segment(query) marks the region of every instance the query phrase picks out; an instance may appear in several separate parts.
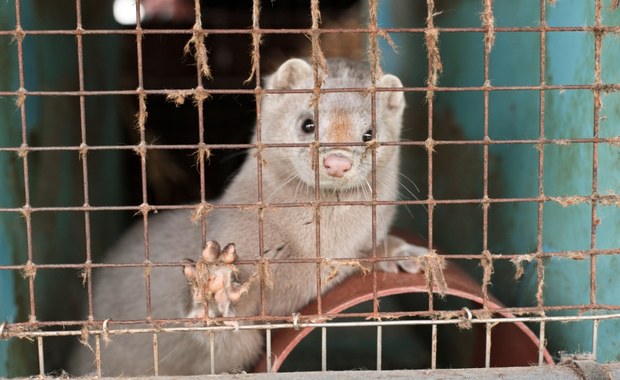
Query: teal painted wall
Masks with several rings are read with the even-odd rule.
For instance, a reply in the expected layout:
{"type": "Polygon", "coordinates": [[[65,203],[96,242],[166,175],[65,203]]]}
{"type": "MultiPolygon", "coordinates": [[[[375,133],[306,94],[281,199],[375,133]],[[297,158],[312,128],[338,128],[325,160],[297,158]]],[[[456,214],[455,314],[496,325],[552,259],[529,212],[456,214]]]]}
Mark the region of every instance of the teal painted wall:
{"type": "MultiPolygon", "coordinates": [[[[23,173],[19,168],[19,160],[16,154],[9,154],[3,151],[0,156],[0,208],[14,207],[24,204],[23,197],[23,173]]],[[[13,214],[0,212],[0,265],[13,264],[18,251],[25,249],[26,245],[24,235],[17,226],[19,222],[13,214]]],[[[15,106],[15,99],[8,97],[0,97],[0,146],[19,146],[20,140],[20,120],[19,113],[15,106]]],[[[0,79],[0,92],[18,89],[17,49],[9,36],[1,36],[0,41],[0,48],[3,52],[0,56],[0,65],[3,69],[0,79]]],[[[2,270],[0,274],[0,322],[12,322],[18,319],[19,307],[17,300],[19,296],[15,290],[16,273],[2,270]]],[[[18,373],[24,370],[24,364],[11,356],[18,350],[13,342],[0,339],[0,377],[9,375],[9,364],[18,373]]],[[[15,28],[15,11],[13,2],[0,2],[0,29],[5,30],[15,28]]]]}
{"type": "MultiPolygon", "coordinates": [[[[25,89],[32,91],[66,91],[79,90],[76,37],[69,35],[27,35],[23,41],[25,89]]],[[[31,206],[80,206],[84,203],[82,163],[76,150],[55,152],[30,152],[28,156],[31,206]]],[[[40,212],[32,214],[33,261],[38,264],[77,263],[84,262],[86,245],[84,214],[79,212],[40,212]]],[[[81,143],[79,98],[74,96],[27,96],[26,101],[27,143],[31,146],[76,146],[81,143]]],[[[41,321],[78,319],[87,294],[75,269],[37,270],[35,279],[36,319],[41,321]]],[[[84,36],[85,88],[98,90],[119,88],[119,53],[117,37],[84,36]]],[[[121,193],[121,161],[119,153],[97,152],[88,154],[90,205],[123,204],[121,193]]],[[[117,96],[86,97],[87,144],[92,145],[116,144],[122,140],[122,126],[119,115],[120,101],[117,96]]],[[[75,0],[48,1],[25,0],[20,3],[23,30],[58,29],[76,29],[75,0]]],[[[0,321],[26,322],[30,313],[27,281],[17,271],[0,270],[0,321]]],[[[0,212],[0,264],[24,264],[27,260],[26,225],[22,215],[12,212],[0,212]]],[[[36,345],[26,340],[0,340],[0,376],[27,376],[38,373],[36,345]]],[[[0,208],[16,208],[25,205],[22,159],[13,152],[0,152],[0,208]]],[[[22,144],[20,110],[15,106],[15,97],[0,97],[0,147],[18,147],[22,144]]],[[[1,36],[0,44],[0,91],[15,91],[19,88],[17,50],[17,43],[8,36],[1,36]]],[[[116,213],[91,213],[92,251],[96,257],[123,228],[116,213]]],[[[93,1],[82,4],[84,28],[101,29],[112,26],[111,7],[102,7],[93,1]]],[[[61,367],[70,339],[45,339],[45,371],[61,367]]],[[[15,1],[1,1],[0,6],[0,30],[15,29],[15,1]]]]}
{"type": "MultiPolygon", "coordinates": [[[[546,79],[549,84],[588,84],[594,82],[594,33],[549,33],[547,46],[546,79]]],[[[565,146],[548,146],[545,150],[545,193],[550,196],[579,195],[592,195],[592,168],[593,144],[574,144],[565,146]]],[[[547,92],[546,97],[545,135],[550,138],[593,138],[594,98],[592,91],[583,91],[547,92]]],[[[553,203],[544,205],[544,251],[590,249],[592,206],[585,204],[566,207],[553,203]]],[[[578,260],[554,258],[545,263],[545,302],[550,305],[588,304],[590,288],[590,259],[578,260]]],[[[556,350],[592,352],[592,321],[572,324],[549,324],[550,347],[556,350]]],[[[620,267],[620,258],[617,254],[597,257],[596,296],[599,303],[618,306],[620,302],[618,271],[620,267]]],[[[596,181],[600,195],[620,194],[620,147],[608,144],[598,144],[599,166],[596,181]]],[[[565,0],[550,8],[548,14],[549,26],[593,25],[595,12],[593,2],[570,1],[565,0]]],[[[620,249],[620,212],[618,206],[598,205],[596,211],[600,223],[596,230],[596,247],[603,249],[620,249]]],[[[620,320],[602,321],[599,326],[597,353],[600,361],[620,361],[620,320]]],[[[620,98],[617,93],[603,94],[599,128],[601,137],[620,137],[620,98]]],[[[616,36],[606,35],[603,40],[601,65],[603,82],[620,84],[618,73],[620,49],[616,36]]],[[[610,12],[608,0],[603,10],[603,19],[606,25],[620,26],[620,11],[610,12]]],[[[531,284],[526,291],[533,291],[531,284]]]]}
{"type": "MultiPolygon", "coordinates": [[[[538,197],[538,151],[534,145],[511,144],[489,146],[489,196],[493,198],[538,197]]],[[[491,84],[498,86],[539,85],[540,65],[540,34],[536,32],[505,33],[498,33],[490,56],[489,73],[491,84]]],[[[433,194],[436,199],[482,198],[483,149],[479,146],[437,147],[434,155],[433,194]]],[[[594,80],[594,35],[590,32],[548,32],[546,41],[545,80],[548,85],[591,84],[594,80]]],[[[563,145],[545,145],[544,150],[544,194],[548,196],[592,195],[593,146],[589,143],[563,145]]],[[[539,139],[539,91],[492,91],[489,97],[489,137],[494,140],[523,139],[539,139]]],[[[489,210],[488,246],[492,253],[529,253],[537,251],[537,203],[507,203],[492,205],[489,210]]],[[[435,139],[458,140],[482,139],[484,122],[483,92],[440,92],[435,95],[433,135],[435,139]]],[[[593,138],[594,98],[591,90],[545,91],[545,137],[553,139],[593,138]]],[[[482,86],[484,82],[483,62],[484,54],[483,33],[446,33],[440,34],[440,51],[444,70],[438,82],[442,86],[482,86]]],[[[590,250],[592,208],[588,203],[564,207],[555,202],[547,202],[543,211],[543,251],[590,250]]],[[[480,253],[482,249],[482,210],[479,205],[437,206],[434,217],[434,239],[437,246],[446,253],[480,253]]],[[[545,280],[544,301],[546,305],[573,305],[590,303],[590,259],[555,258],[545,262],[545,280]]],[[[515,265],[504,260],[495,260],[491,291],[506,304],[513,306],[535,305],[537,264],[526,265],[526,274],[518,281],[514,280],[515,265]]],[[[400,35],[401,54],[392,54],[389,47],[384,46],[385,67],[395,70],[405,81],[405,86],[418,86],[426,79],[426,53],[421,35],[400,35]]],[[[551,351],[592,352],[592,322],[570,324],[552,323],[546,326],[551,351]]],[[[538,26],[540,18],[540,0],[493,0],[495,27],[538,26]]],[[[436,2],[436,27],[479,27],[483,1],[474,0],[441,0],[436,2]]],[[[594,1],[560,0],[553,6],[547,5],[547,23],[551,26],[578,26],[594,24],[594,1]]],[[[601,142],[598,146],[598,192],[602,195],[620,193],[620,147],[601,142]]],[[[620,301],[618,273],[620,256],[610,255],[597,257],[597,301],[602,304],[618,305],[620,301]]],[[[597,205],[597,249],[620,249],[620,212],[615,205],[597,205]]],[[[383,27],[423,26],[427,10],[421,5],[391,1],[383,9],[383,27]]],[[[620,361],[620,321],[600,322],[597,352],[599,361],[620,361]]],[[[603,82],[615,84],[620,83],[620,46],[617,35],[607,34],[603,39],[601,66],[603,82]]],[[[599,136],[604,137],[620,137],[620,93],[603,93],[599,136]]],[[[426,198],[427,163],[424,151],[405,152],[404,171],[418,186],[420,199],[426,198]]],[[[418,98],[409,103],[410,130],[404,138],[422,141],[427,138],[426,104],[418,98]]],[[[404,213],[399,220],[400,227],[408,226],[422,236],[426,236],[427,211],[414,209],[409,216],[404,213]]],[[[603,22],[607,25],[620,26],[620,11],[609,11],[610,1],[604,1],[603,22]]],[[[482,273],[476,262],[459,262],[481,281],[482,273]]]]}

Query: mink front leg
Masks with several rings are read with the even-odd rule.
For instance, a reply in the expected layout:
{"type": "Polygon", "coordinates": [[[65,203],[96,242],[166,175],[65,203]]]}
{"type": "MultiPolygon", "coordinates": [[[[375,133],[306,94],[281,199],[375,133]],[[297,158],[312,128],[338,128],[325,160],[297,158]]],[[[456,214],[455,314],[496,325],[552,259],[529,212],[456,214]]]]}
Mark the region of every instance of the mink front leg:
{"type": "MultiPolygon", "coordinates": [[[[222,250],[216,241],[208,241],[198,261],[188,260],[183,270],[189,284],[190,298],[190,306],[187,314],[189,318],[203,318],[209,323],[209,318],[228,317],[238,316],[235,306],[245,302],[252,302],[248,293],[250,286],[250,282],[240,283],[237,278],[238,269],[235,264],[238,257],[234,243],[227,244],[222,250]]],[[[250,329],[230,330],[213,332],[214,364],[215,373],[248,371],[252,369],[263,350],[263,335],[261,331],[250,329]]],[[[203,355],[199,360],[210,361],[211,335],[207,333],[199,337],[205,350],[203,355]]],[[[238,327],[242,325],[247,325],[251,323],[232,320],[223,322],[226,325],[238,327]]]]}

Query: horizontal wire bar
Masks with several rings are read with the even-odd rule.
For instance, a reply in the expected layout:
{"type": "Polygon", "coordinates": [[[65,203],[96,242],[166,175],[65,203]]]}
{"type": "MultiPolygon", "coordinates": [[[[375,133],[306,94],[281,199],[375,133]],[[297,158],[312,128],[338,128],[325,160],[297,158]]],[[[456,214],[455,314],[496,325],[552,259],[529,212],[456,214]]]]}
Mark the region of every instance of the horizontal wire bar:
{"type": "MultiPolygon", "coordinates": [[[[311,322],[334,320],[339,318],[377,319],[416,318],[423,317],[437,319],[455,319],[455,312],[461,312],[461,310],[424,310],[418,311],[382,312],[351,312],[312,314],[286,316],[282,315],[264,316],[245,316],[208,318],[209,323],[222,323],[234,321],[239,322],[292,322],[294,327],[296,322],[302,321],[311,322]]],[[[152,318],[150,319],[116,320],[96,320],[90,321],[84,320],[44,321],[5,323],[2,330],[11,330],[29,331],[43,328],[60,327],[64,329],[71,326],[90,327],[108,325],[125,326],[151,324],[160,327],[189,324],[204,323],[205,319],[197,318],[152,318]]],[[[594,304],[578,304],[574,305],[515,307],[469,309],[470,313],[462,312],[464,316],[481,314],[480,315],[508,313],[514,316],[545,316],[545,313],[556,312],[574,312],[580,316],[587,312],[620,312],[620,305],[594,304]]]]}
{"type": "MultiPolygon", "coordinates": [[[[169,95],[179,91],[184,92],[186,96],[191,96],[193,90],[204,94],[221,95],[231,94],[236,95],[244,94],[249,95],[254,95],[258,93],[265,94],[312,94],[316,90],[310,89],[255,89],[251,88],[245,89],[202,88],[195,88],[155,89],[96,90],[73,90],[51,91],[18,89],[14,91],[0,91],[0,96],[97,96],[120,95],[135,96],[141,94],[152,95],[169,95]]],[[[469,86],[433,87],[432,91],[439,92],[496,91],[542,91],[565,90],[594,90],[611,92],[620,90],[620,84],[614,83],[593,83],[591,84],[536,85],[500,86],[485,85],[477,86],[469,86]]],[[[318,90],[320,94],[351,92],[367,93],[370,88],[362,87],[344,87],[340,88],[322,88],[318,90]]],[[[376,87],[377,92],[428,92],[430,87],[422,86],[417,87],[410,87],[388,88],[376,87]]]]}
{"type": "MultiPolygon", "coordinates": [[[[306,328],[322,328],[363,327],[418,326],[449,325],[460,324],[465,320],[473,324],[530,322],[539,323],[560,322],[564,323],[573,322],[594,321],[620,319],[620,312],[611,314],[595,315],[559,316],[504,317],[500,318],[469,318],[426,320],[392,320],[329,322],[310,322],[257,324],[233,326],[225,325],[174,327],[155,326],[143,328],[103,329],[87,329],[88,334],[98,335],[102,334],[111,335],[152,333],[207,332],[249,330],[256,330],[306,328]]],[[[82,336],[86,331],[80,330],[50,331],[11,331],[11,324],[6,324],[1,339],[14,338],[26,338],[60,336],[82,336]]]]}
{"type": "MultiPolygon", "coordinates": [[[[471,254],[453,253],[441,255],[446,260],[452,261],[463,260],[479,260],[490,257],[494,260],[523,260],[525,257],[538,255],[545,258],[549,257],[566,258],[577,260],[582,260],[587,256],[594,255],[598,256],[615,255],[620,253],[620,248],[614,249],[599,249],[559,251],[536,253],[537,252],[523,253],[503,253],[471,254]]],[[[98,263],[94,262],[86,263],[44,264],[33,263],[12,265],[0,265],[0,270],[53,269],[116,268],[145,268],[147,267],[158,268],[182,267],[187,265],[185,261],[169,262],[159,262],[150,261],[146,262],[122,263],[98,263]]],[[[299,259],[289,258],[287,259],[268,259],[269,264],[315,264],[325,262],[316,258],[299,259]]],[[[355,261],[361,263],[373,263],[397,261],[403,260],[403,257],[379,257],[356,258],[355,261]]],[[[258,265],[262,261],[258,258],[254,260],[249,259],[236,261],[235,265],[258,265]]],[[[329,260],[328,264],[343,263],[348,263],[352,260],[348,258],[334,258],[329,260]]]]}
{"type": "Polygon", "coordinates": [[[538,197],[508,198],[439,199],[407,200],[335,201],[317,201],[282,203],[254,203],[220,204],[215,203],[180,205],[154,205],[148,204],[120,206],[94,206],[90,205],[74,206],[36,207],[30,206],[24,207],[0,208],[0,212],[25,214],[41,212],[85,212],[108,211],[132,211],[138,213],[148,212],[155,213],[161,210],[194,210],[198,207],[206,206],[212,209],[246,209],[251,212],[260,209],[299,208],[332,207],[359,206],[370,207],[374,206],[423,205],[431,205],[435,206],[446,205],[478,204],[483,205],[513,203],[547,203],[554,202],[560,204],[573,205],[590,203],[615,204],[620,201],[620,194],[590,194],[588,195],[544,196],[538,197]]]}
{"type": "MultiPolygon", "coordinates": [[[[0,152],[13,152],[21,154],[32,152],[72,151],[82,153],[89,151],[143,150],[197,150],[201,149],[216,150],[233,150],[262,148],[266,149],[285,148],[309,148],[309,143],[268,143],[254,144],[248,143],[246,144],[187,144],[165,145],[152,144],[138,145],[107,145],[53,146],[33,146],[29,145],[0,147],[0,152]]],[[[440,140],[408,141],[380,141],[379,146],[400,146],[404,147],[411,146],[427,147],[429,143],[440,146],[469,145],[511,145],[515,144],[530,145],[557,145],[605,143],[612,144],[620,144],[620,136],[615,137],[576,138],[556,139],[509,139],[495,140],[491,139],[481,140],[440,140]]],[[[359,142],[318,142],[318,147],[352,147],[357,146],[364,147],[367,143],[359,142]]]]}
{"type": "MultiPolygon", "coordinates": [[[[373,30],[369,28],[321,28],[317,29],[307,28],[284,28],[280,29],[270,28],[202,28],[198,30],[206,34],[218,34],[227,35],[242,34],[251,35],[255,33],[262,34],[309,34],[360,33],[364,34],[381,32],[394,33],[424,33],[429,29],[421,27],[417,28],[392,27],[373,30]]],[[[134,36],[138,34],[143,35],[184,34],[191,35],[197,30],[192,29],[151,29],[147,28],[109,29],[39,29],[20,29],[0,30],[0,35],[22,36],[35,35],[129,35],[134,36]]],[[[616,26],[546,26],[495,27],[493,31],[497,33],[510,32],[582,32],[615,33],[620,32],[620,27],[616,26]]],[[[483,33],[488,31],[483,27],[435,27],[439,33],[483,33]]]]}

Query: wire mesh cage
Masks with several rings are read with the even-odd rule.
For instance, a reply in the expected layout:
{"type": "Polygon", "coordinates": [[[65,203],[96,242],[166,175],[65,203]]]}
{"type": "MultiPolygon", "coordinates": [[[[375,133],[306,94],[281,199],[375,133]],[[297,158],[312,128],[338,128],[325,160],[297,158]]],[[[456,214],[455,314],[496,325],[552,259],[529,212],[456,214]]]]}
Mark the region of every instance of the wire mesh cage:
{"type": "Polygon", "coordinates": [[[616,275],[620,251],[619,177],[620,90],[620,14],[618,0],[429,1],[357,0],[330,2],[147,0],[106,2],[9,0],[0,4],[0,204],[0,376],[92,375],[99,376],[205,375],[226,372],[298,372],[361,369],[381,378],[422,368],[439,377],[497,375],[541,374],[556,370],[565,377],[617,372],[620,310],[616,275]]]}

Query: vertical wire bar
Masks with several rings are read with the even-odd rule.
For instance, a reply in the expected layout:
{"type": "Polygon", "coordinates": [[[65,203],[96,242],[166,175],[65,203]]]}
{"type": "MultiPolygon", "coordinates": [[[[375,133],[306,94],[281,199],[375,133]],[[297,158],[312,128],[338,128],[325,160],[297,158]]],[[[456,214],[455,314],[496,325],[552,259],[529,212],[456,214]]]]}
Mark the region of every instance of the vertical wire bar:
{"type": "MultiPolygon", "coordinates": [[[[489,99],[490,95],[489,60],[490,53],[494,37],[492,27],[493,19],[492,0],[484,0],[483,27],[485,27],[484,46],[484,89],[483,93],[484,101],[484,133],[483,158],[483,200],[482,204],[483,218],[483,237],[482,241],[483,257],[481,261],[484,272],[484,280],[482,284],[483,304],[483,309],[488,310],[488,289],[493,271],[493,262],[491,253],[488,248],[488,220],[490,203],[488,201],[489,157],[489,99]]],[[[485,368],[490,368],[492,343],[491,338],[491,324],[486,322],[485,357],[485,368]]]]}
{"type": "Polygon", "coordinates": [[[432,337],[431,364],[431,369],[434,369],[433,370],[437,368],[437,360],[438,338],[438,328],[436,324],[432,324],[432,337]]]}
{"type": "MultiPolygon", "coordinates": [[[[435,206],[433,194],[433,154],[434,150],[433,133],[433,115],[434,93],[436,82],[430,78],[435,78],[434,68],[429,46],[426,47],[429,49],[428,59],[427,84],[427,112],[428,122],[427,120],[428,136],[426,142],[428,165],[428,171],[427,175],[428,185],[428,247],[429,253],[433,248],[433,227],[434,223],[433,219],[435,206]]],[[[431,360],[431,369],[437,369],[437,325],[433,323],[432,327],[431,360]]],[[[435,15],[435,5],[434,0],[427,0],[427,8],[426,33],[430,34],[430,30],[434,29],[434,23],[433,19],[435,15]]],[[[434,309],[433,286],[433,282],[429,281],[428,288],[428,310],[431,314],[434,309]]],[[[436,43],[438,42],[439,34],[437,34],[437,39],[436,43]]]]}
{"type": "Polygon", "coordinates": [[[539,95],[539,103],[540,107],[539,120],[539,137],[538,148],[539,152],[538,159],[538,198],[537,221],[537,246],[536,250],[537,272],[537,292],[536,296],[537,302],[537,306],[541,309],[541,313],[544,317],[544,305],[543,296],[544,278],[543,245],[543,226],[544,204],[544,151],[545,147],[544,143],[545,135],[544,119],[545,103],[545,91],[546,83],[545,74],[546,44],[546,33],[548,26],[546,20],[546,0],[541,0],[540,5],[540,62],[539,60],[540,69],[539,80],[541,88],[539,95]]]}
{"type": "MultiPolygon", "coordinates": [[[[428,185],[427,205],[428,209],[428,249],[431,253],[434,245],[433,240],[433,227],[434,223],[433,219],[434,213],[435,203],[433,195],[433,154],[434,150],[433,129],[433,115],[434,93],[436,84],[434,79],[430,78],[436,78],[434,68],[431,48],[428,44],[429,39],[427,37],[427,42],[428,57],[427,62],[428,66],[427,75],[427,90],[426,94],[427,106],[427,136],[426,145],[428,165],[427,181],[428,185]]],[[[435,43],[438,43],[439,35],[434,26],[435,6],[434,0],[427,0],[427,13],[425,37],[430,36],[432,31],[437,33],[435,43]]],[[[431,357],[431,369],[437,369],[437,325],[433,323],[432,328],[431,357]]],[[[428,281],[428,309],[429,313],[434,312],[433,281],[428,281]]]]}
{"type": "MultiPolygon", "coordinates": [[[[203,149],[205,144],[204,139],[204,102],[207,97],[204,94],[203,79],[202,75],[203,75],[201,64],[196,64],[196,92],[195,101],[198,117],[198,142],[199,148],[198,153],[198,161],[200,181],[200,197],[201,205],[206,204],[205,171],[205,155],[203,149]]],[[[195,13],[195,24],[194,28],[198,27],[202,28],[200,1],[196,0],[194,9],[195,13]]],[[[206,245],[207,232],[206,223],[206,218],[201,218],[201,246],[203,250],[206,245]]],[[[208,309],[208,304],[204,306],[208,309]]]]}
{"type": "MultiPolygon", "coordinates": [[[[428,247],[429,253],[433,248],[433,220],[435,204],[433,194],[433,154],[434,150],[433,131],[433,115],[434,93],[436,83],[433,83],[430,78],[434,77],[433,70],[433,61],[429,53],[428,61],[427,84],[427,120],[428,136],[426,143],[428,166],[427,181],[428,179],[428,201],[427,205],[428,209],[428,247]]],[[[435,5],[434,0],[427,0],[427,23],[426,27],[428,31],[435,28],[433,21],[435,14],[435,5]]],[[[433,282],[430,280],[428,292],[428,310],[430,314],[434,311],[433,286],[433,282]]],[[[433,338],[433,352],[435,352],[432,356],[432,368],[436,367],[436,340],[433,338]]],[[[434,334],[436,334],[436,325],[433,325],[434,334]]]]}
{"type": "Polygon", "coordinates": [[[492,335],[492,324],[490,323],[486,323],[485,326],[486,333],[485,336],[485,368],[490,368],[491,360],[492,338],[491,333],[492,335]]]}
{"type": "Polygon", "coordinates": [[[593,360],[597,361],[597,357],[598,349],[597,351],[598,339],[598,334],[599,324],[600,320],[596,319],[594,321],[593,319],[592,348],[592,352],[593,360]]]}
{"type": "Polygon", "coordinates": [[[483,253],[486,259],[482,266],[485,272],[482,286],[483,300],[483,308],[488,309],[488,286],[490,282],[493,266],[492,256],[488,248],[488,220],[490,203],[488,202],[489,198],[488,188],[489,172],[489,144],[490,140],[489,135],[489,96],[490,98],[489,58],[494,36],[492,26],[486,23],[492,23],[493,12],[492,7],[492,0],[484,0],[484,10],[483,23],[487,30],[485,31],[484,58],[484,89],[483,93],[484,99],[484,139],[485,143],[483,146],[483,199],[482,203],[483,219],[483,237],[482,245],[483,253]]]}
{"type": "Polygon", "coordinates": [[[266,365],[267,373],[271,373],[272,371],[272,365],[271,361],[272,353],[272,330],[270,329],[266,329],[266,365]]]}
{"type": "Polygon", "coordinates": [[[38,360],[39,370],[39,374],[41,377],[45,377],[44,360],[44,358],[43,337],[38,336],[37,339],[38,360]]]}
{"type": "Polygon", "coordinates": [[[315,128],[314,132],[313,161],[315,189],[314,225],[315,225],[315,250],[317,263],[316,266],[317,304],[317,314],[322,314],[322,282],[321,273],[322,269],[321,238],[321,199],[319,165],[319,150],[318,146],[319,142],[320,116],[319,111],[320,95],[320,88],[322,83],[320,70],[321,62],[316,61],[322,56],[320,50],[320,42],[319,38],[320,34],[320,19],[321,15],[319,5],[319,0],[311,0],[312,36],[313,42],[312,46],[313,84],[313,99],[314,103],[313,112],[315,128]]]}
{"type": "MultiPolygon", "coordinates": [[[[79,156],[81,159],[82,167],[84,202],[84,207],[89,207],[89,185],[87,147],[85,105],[85,95],[79,95],[80,113],[80,120],[81,142],[79,156]]],[[[83,273],[87,288],[88,320],[91,321],[94,319],[92,292],[92,262],[91,241],[90,212],[86,210],[84,214],[86,249],[86,259],[84,264],[83,273]]],[[[76,0],[76,36],[78,61],[79,89],[81,93],[85,90],[84,80],[83,43],[82,13],[81,8],[81,0],[76,0]]]]}
{"type": "Polygon", "coordinates": [[[376,366],[376,370],[381,372],[382,368],[382,326],[378,324],[377,329],[377,351],[376,366]]]}
{"type": "Polygon", "coordinates": [[[544,321],[540,323],[539,339],[538,352],[538,365],[541,366],[544,364],[544,353],[546,345],[546,338],[545,334],[546,324],[544,321]]]}
{"type": "MultiPolygon", "coordinates": [[[[198,158],[200,182],[200,198],[201,204],[205,204],[206,200],[206,189],[205,178],[206,174],[205,163],[205,155],[202,150],[205,143],[204,132],[205,132],[204,121],[204,102],[207,96],[197,96],[197,103],[196,101],[198,117],[198,143],[199,145],[198,158]]],[[[206,218],[201,218],[201,245],[203,249],[206,245],[206,239],[207,233],[206,222],[206,218]]],[[[200,93],[204,90],[202,78],[202,74],[200,65],[197,65],[197,92],[200,93]]],[[[199,1],[196,8],[198,11],[196,15],[197,20],[200,20],[201,15],[200,8],[200,4],[199,1]]]]}
{"type": "MultiPolygon", "coordinates": [[[[262,89],[260,80],[261,76],[260,57],[260,47],[259,40],[253,37],[253,50],[254,58],[252,62],[255,75],[256,84],[255,89],[257,120],[257,148],[258,152],[257,159],[257,185],[258,197],[257,201],[258,219],[258,252],[260,259],[259,265],[265,265],[264,232],[264,212],[263,175],[263,157],[262,134],[262,89]]],[[[261,269],[259,270],[260,292],[260,316],[266,316],[266,280],[264,275],[265,271],[261,269]]],[[[260,37],[260,0],[253,0],[253,9],[252,13],[253,25],[252,24],[253,35],[258,33],[260,37]]]]}
{"type": "MultiPolygon", "coordinates": [[[[599,87],[602,83],[601,76],[601,70],[602,40],[604,33],[600,28],[602,28],[602,0],[596,0],[595,5],[595,24],[594,39],[595,47],[594,51],[595,87],[594,92],[593,137],[592,187],[591,218],[591,240],[590,245],[592,252],[596,250],[597,230],[598,225],[597,210],[599,193],[598,182],[599,122],[602,103],[601,97],[602,95],[599,87]]],[[[597,255],[591,252],[590,257],[590,304],[594,307],[597,303],[597,255]]],[[[597,357],[598,329],[599,321],[594,319],[593,324],[592,351],[595,361],[597,357]]]]}
{"type": "Polygon", "coordinates": [[[213,376],[216,372],[215,371],[215,334],[213,331],[209,331],[209,339],[210,351],[209,349],[210,357],[210,372],[213,376]]]}
{"type": "Polygon", "coordinates": [[[97,377],[101,378],[102,376],[102,370],[101,349],[101,338],[100,334],[96,334],[98,335],[95,335],[95,361],[96,371],[97,377]]]}
{"type": "MultiPolygon", "coordinates": [[[[204,102],[207,98],[203,84],[202,76],[204,72],[202,65],[205,63],[198,63],[198,57],[196,64],[196,107],[198,114],[198,168],[200,175],[200,205],[206,204],[206,186],[205,181],[206,175],[205,154],[203,154],[203,148],[205,144],[204,109],[204,102]]],[[[202,12],[200,0],[194,0],[194,36],[195,38],[197,32],[202,34],[202,12]]],[[[207,222],[206,218],[201,218],[200,225],[201,247],[204,248],[207,244],[207,222]]],[[[211,360],[211,373],[213,374],[214,357],[213,346],[209,352],[211,360]]],[[[209,316],[209,300],[204,305],[205,315],[209,316]]],[[[208,338],[212,338],[213,333],[211,332],[208,338]]]]}
{"type": "Polygon", "coordinates": [[[146,95],[144,91],[143,70],[143,58],[142,45],[143,31],[141,25],[141,0],[136,0],[135,4],[136,20],[136,46],[138,78],[138,87],[137,91],[139,103],[139,109],[138,124],[140,137],[139,150],[141,161],[142,206],[141,209],[143,217],[144,233],[143,231],[144,247],[144,257],[146,265],[144,269],[145,277],[147,321],[152,318],[151,297],[151,270],[149,248],[149,240],[148,231],[149,227],[148,212],[147,179],[146,158],[147,154],[145,137],[146,119],[147,112],[146,107],[146,95]]]}
{"type": "Polygon", "coordinates": [[[322,326],[321,331],[321,370],[324,372],[328,371],[327,370],[327,328],[322,326]]]}
{"type": "MultiPolygon", "coordinates": [[[[377,14],[377,0],[369,0],[370,13],[369,24],[370,31],[369,35],[371,70],[371,82],[370,86],[371,104],[371,128],[373,139],[376,139],[377,133],[377,121],[376,88],[378,71],[381,64],[379,60],[380,54],[377,39],[377,31],[378,27],[377,14]]],[[[377,245],[377,189],[377,165],[376,148],[372,148],[371,153],[371,236],[372,267],[373,293],[373,313],[378,316],[379,310],[379,303],[378,298],[376,261],[377,257],[376,251],[377,245]]]]}
{"type": "MultiPolygon", "coordinates": [[[[207,97],[204,93],[203,80],[203,73],[201,64],[196,64],[196,92],[195,101],[198,117],[198,142],[199,146],[198,153],[198,162],[200,181],[200,201],[202,206],[206,203],[205,174],[205,154],[203,153],[204,141],[204,102],[207,97]]],[[[195,0],[195,18],[194,33],[196,33],[195,28],[202,28],[201,13],[201,5],[199,0],[195,0]]],[[[206,246],[207,232],[207,225],[206,218],[201,218],[200,222],[201,228],[201,247],[203,250],[206,246]]],[[[209,301],[207,300],[204,306],[206,315],[208,316],[209,301]]]]}
{"type": "MultiPolygon", "coordinates": [[[[26,109],[26,97],[23,93],[19,96],[23,96],[19,101],[21,124],[22,145],[20,149],[20,154],[23,164],[24,190],[25,204],[22,209],[26,224],[27,250],[27,267],[33,264],[33,246],[30,196],[29,185],[28,145],[27,134],[26,109]]],[[[16,22],[16,35],[18,55],[19,87],[20,86],[19,92],[25,92],[24,58],[23,57],[23,40],[24,36],[21,24],[21,0],[15,0],[16,22]]],[[[36,315],[34,285],[34,274],[28,274],[29,290],[29,306],[30,310],[29,317],[29,322],[36,322],[36,315]]]]}
{"type": "Polygon", "coordinates": [[[159,376],[159,359],[158,340],[158,335],[157,333],[153,333],[153,360],[154,376],[159,376]]]}

